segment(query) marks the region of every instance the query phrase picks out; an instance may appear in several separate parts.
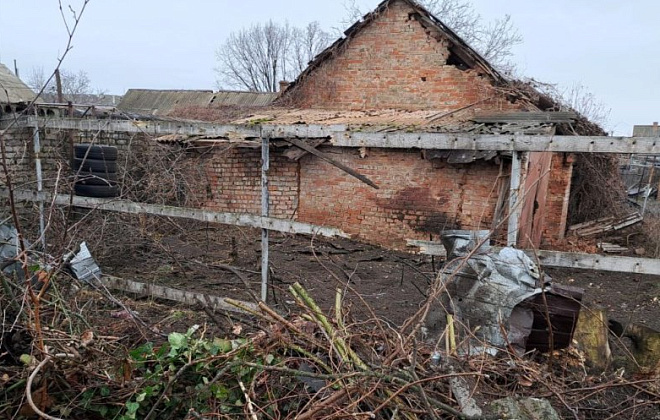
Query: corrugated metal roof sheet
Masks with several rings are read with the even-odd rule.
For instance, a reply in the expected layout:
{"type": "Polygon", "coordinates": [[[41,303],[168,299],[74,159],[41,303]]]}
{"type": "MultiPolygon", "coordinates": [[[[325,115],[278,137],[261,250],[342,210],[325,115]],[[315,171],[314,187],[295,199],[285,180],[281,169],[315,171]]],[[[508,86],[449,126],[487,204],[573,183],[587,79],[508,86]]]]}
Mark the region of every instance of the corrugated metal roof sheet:
{"type": "Polygon", "coordinates": [[[33,101],[36,95],[29,87],[4,65],[0,63],[0,103],[27,103],[33,101]]]}
{"type": "Polygon", "coordinates": [[[278,93],[247,92],[225,91],[219,91],[213,95],[210,105],[215,106],[244,106],[248,107],[257,106],[268,106],[278,97],[278,93]]]}
{"type": "Polygon", "coordinates": [[[140,89],[129,89],[122,99],[117,108],[123,111],[139,114],[154,115],[166,115],[177,107],[196,106],[204,106],[208,105],[213,95],[212,90],[162,90],[140,89]]]}
{"type": "Polygon", "coordinates": [[[154,115],[166,115],[178,108],[201,106],[206,107],[239,106],[243,107],[262,106],[268,105],[277,97],[277,93],[221,91],[215,93],[210,90],[162,90],[140,89],[129,89],[122,99],[117,108],[123,111],[139,114],[154,115]]]}

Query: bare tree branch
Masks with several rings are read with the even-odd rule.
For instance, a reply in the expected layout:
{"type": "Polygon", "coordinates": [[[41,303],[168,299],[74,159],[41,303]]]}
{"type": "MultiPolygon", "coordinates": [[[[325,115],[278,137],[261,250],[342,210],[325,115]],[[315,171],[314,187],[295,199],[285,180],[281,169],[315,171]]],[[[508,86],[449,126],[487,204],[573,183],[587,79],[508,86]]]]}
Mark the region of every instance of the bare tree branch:
{"type": "MultiPolygon", "coordinates": [[[[76,103],[80,103],[85,95],[94,94],[94,90],[91,85],[91,81],[86,71],[80,70],[76,72],[62,68],[60,71],[62,87],[62,91],[65,99],[76,103]]],[[[30,88],[36,92],[43,90],[42,98],[48,102],[56,102],[57,97],[56,92],[55,79],[48,80],[45,75],[43,67],[33,67],[26,77],[26,83],[30,88]]]]}
{"type": "Polygon", "coordinates": [[[278,83],[282,80],[292,80],[306,67],[308,62],[328,44],[331,36],[322,30],[317,22],[313,22],[303,28],[293,27],[287,23],[281,24],[270,21],[264,24],[257,24],[245,29],[231,33],[228,39],[216,51],[218,82],[218,87],[226,86],[253,91],[274,92],[278,90],[278,83]]]}

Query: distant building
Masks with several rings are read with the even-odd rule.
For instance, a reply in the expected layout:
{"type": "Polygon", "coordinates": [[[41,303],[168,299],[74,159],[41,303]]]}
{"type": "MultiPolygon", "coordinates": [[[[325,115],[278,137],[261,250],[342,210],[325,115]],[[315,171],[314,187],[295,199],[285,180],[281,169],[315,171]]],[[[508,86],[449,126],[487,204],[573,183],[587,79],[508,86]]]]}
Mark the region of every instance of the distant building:
{"type": "Polygon", "coordinates": [[[166,90],[144,89],[129,89],[123,97],[117,108],[122,111],[142,115],[165,116],[169,115],[178,109],[203,108],[213,108],[230,106],[245,107],[253,107],[268,106],[278,97],[277,93],[223,91],[215,92],[211,90],[166,90]]]}

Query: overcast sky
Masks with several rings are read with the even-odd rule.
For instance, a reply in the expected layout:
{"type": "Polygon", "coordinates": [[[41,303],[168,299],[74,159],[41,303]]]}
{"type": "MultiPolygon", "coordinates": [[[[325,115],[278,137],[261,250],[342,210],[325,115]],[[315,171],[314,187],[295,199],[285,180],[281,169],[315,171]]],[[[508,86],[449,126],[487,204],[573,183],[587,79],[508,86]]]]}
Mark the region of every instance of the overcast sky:
{"type": "MultiPolygon", "coordinates": [[[[86,71],[95,87],[114,94],[123,94],[127,88],[215,89],[214,51],[232,30],[271,19],[301,26],[316,19],[327,30],[338,27],[346,14],[342,0],[185,0],[91,0],[73,42],[74,46],[62,67],[69,69],[86,71]]],[[[660,15],[660,0],[556,0],[549,2],[522,0],[474,0],[475,8],[486,20],[509,13],[525,42],[516,48],[514,60],[523,75],[563,86],[583,84],[613,111],[607,128],[616,134],[630,135],[634,124],[649,124],[660,119],[660,111],[656,101],[660,100],[660,27],[657,22],[660,15]]],[[[12,69],[15,58],[23,76],[36,66],[52,69],[65,48],[67,37],[56,0],[0,0],[0,61],[12,69]]],[[[374,8],[380,0],[357,0],[365,11],[374,8]]],[[[78,11],[82,0],[61,0],[65,7],[70,4],[78,11]]]]}

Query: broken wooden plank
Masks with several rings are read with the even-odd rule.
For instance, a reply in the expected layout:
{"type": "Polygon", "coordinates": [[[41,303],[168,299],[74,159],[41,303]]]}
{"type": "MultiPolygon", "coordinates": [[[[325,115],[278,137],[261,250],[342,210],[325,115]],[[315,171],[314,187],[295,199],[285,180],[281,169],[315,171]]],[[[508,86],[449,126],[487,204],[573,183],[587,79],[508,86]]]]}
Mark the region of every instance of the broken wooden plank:
{"type": "Polygon", "coordinates": [[[599,224],[604,223],[609,223],[615,220],[614,216],[607,216],[597,219],[577,224],[572,225],[567,228],[569,232],[589,227],[599,224]]]}
{"type": "Polygon", "coordinates": [[[540,122],[563,123],[568,123],[572,122],[577,118],[577,114],[574,112],[563,112],[517,112],[495,113],[484,113],[476,114],[471,120],[478,123],[494,123],[527,122],[540,122]]]}
{"type": "Polygon", "coordinates": [[[644,220],[643,218],[638,212],[634,212],[618,219],[612,216],[605,217],[591,221],[570,226],[569,231],[570,233],[580,237],[585,237],[618,230],[631,226],[644,220]]]}
{"type": "Polygon", "coordinates": [[[368,185],[376,189],[380,189],[375,183],[365,176],[350,168],[342,163],[322,152],[300,140],[289,138],[284,139],[284,140],[326,161],[332,165],[342,170],[348,174],[354,177],[368,185]]]}
{"type": "MultiPolygon", "coordinates": [[[[243,213],[231,213],[144,203],[138,203],[127,200],[72,196],[61,194],[55,195],[48,193],[38,193],[30,191],[14,191],[14,196],[17,201],[27,201],[36,202],[43,200],[47,203],[64,206],[70,205],[84,208],[134,214],[146,214],[169,217],[193,219],[206,222],[258,228],[287,233],[318,235],[329,237],[339,237],[350,238],[348,234],[338,229],[271,217],[262,217],[258,215],[243,213]]],[[[8,194],[6,188],[0,188],[0,197],[7,197],[8,194]]]]}
{"type": "MultiPolygon", "coordinates": [[[[295,161],[299,160],[306,155],[310,153],[309,152],[296,146],[297,147],[291,147],[282,153],[283,155],[289,159],[295,161]]],[[[308,145],[311,147],[315,148],[315,149],[326,141],[325,139],[318,139],[309,141],[308,145]]]]}
{"type": "Polygon", "coordinates": [[[608,253],[619,253],[628,252],[630,248],[623,247],[619,245],[607,242],[599,242],[597,245],[603,252],[608,253]]]}
{"type": "Polygon", "coordinates": [[[613,225],[613,229],[615,230],[619,230],[632,225],[640,222],[643,221],[643,216],[642,216],[638,213],[636,214],[631,216],[623,220],[619,223],[613,225]]]}
{"type": "MultiPolygon", "coordinates": [[[[109,276],[102,276],[101,281],[104,286],[110,289],[158,298],[181,303],[193,306],[200,304],[205,305],[215,310],[234,312],[246,312],[226,302],[226,298],[181,290],[162,286],[155,284],[150,284],[109,276]]],[[[255,311],[259,310],[256,304],[245,302],[239,302],[245,307],[255,311]]]]}

